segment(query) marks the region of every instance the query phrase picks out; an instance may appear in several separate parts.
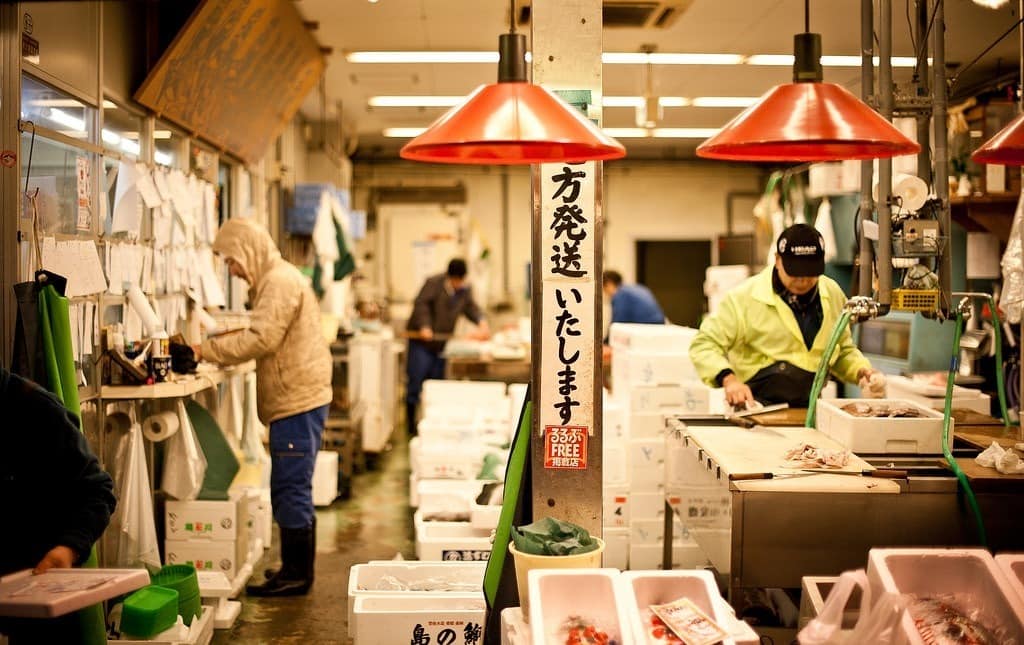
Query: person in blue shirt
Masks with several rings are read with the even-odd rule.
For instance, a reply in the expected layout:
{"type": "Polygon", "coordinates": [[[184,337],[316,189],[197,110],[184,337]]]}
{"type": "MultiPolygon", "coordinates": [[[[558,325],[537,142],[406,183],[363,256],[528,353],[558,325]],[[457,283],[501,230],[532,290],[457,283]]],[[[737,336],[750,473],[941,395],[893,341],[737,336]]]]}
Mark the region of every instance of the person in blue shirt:
{"type": "Polygon", "coordinates": [[[616,271],[608,270],[603,272],[603,291],[610,298],[612,311],[612,323],[664,324],[666,322],[664,313],[651,291],[645,286],[638,284],[624,285],[621,274],[616,271]]]}

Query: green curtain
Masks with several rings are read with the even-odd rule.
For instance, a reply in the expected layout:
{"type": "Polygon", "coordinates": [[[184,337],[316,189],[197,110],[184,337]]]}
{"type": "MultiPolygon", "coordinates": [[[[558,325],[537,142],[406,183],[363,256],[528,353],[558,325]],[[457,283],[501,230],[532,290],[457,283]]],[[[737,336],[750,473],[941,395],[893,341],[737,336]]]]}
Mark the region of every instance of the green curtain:
{"type": "MultiPolygon", "coordinates": [[[[71,336],[68,300],[59,294],[53,286],[47,285],[39,289],[39,321],[49,388],[75,416],[80,421],[80,407],[71,336]]],[[[85,645],[103,644],[107,643],[104,613],[102,604],[97,604],[78,611],[81,641],[85,645]]],[[[98,566],[95,547],[82,567],[94,568],[98,566]]]]}

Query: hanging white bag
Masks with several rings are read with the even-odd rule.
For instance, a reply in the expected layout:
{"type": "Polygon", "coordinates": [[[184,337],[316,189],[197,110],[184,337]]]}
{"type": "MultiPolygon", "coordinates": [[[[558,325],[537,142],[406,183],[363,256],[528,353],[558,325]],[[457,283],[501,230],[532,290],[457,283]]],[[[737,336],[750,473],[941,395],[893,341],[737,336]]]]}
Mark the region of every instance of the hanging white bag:
{"type": "Polygon", "coordinates": [[[179,399],[176,404],[180,430],[166,441],[162,482],[161,489],[176,500],[195,500],[201,490],[207,468],[207,462],[196,437],[194,429],[189,419],[183,400],[179,399]]]}
{"type": "Polygon", "coordinates": [[[118,497],[117,516],[116,524],[120,529],[115,566],[123,568],[133,568],[144,566],[155,572],[161,566],[149,477],[147,468],[143,436],[140,425],[135,423],[130,427],[124,470],[118,497]]]}

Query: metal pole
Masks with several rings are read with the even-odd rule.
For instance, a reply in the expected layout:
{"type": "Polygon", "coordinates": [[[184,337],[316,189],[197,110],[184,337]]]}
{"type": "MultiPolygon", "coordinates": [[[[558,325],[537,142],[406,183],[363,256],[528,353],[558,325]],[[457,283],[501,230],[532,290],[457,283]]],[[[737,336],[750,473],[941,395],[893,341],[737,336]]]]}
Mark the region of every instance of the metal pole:
{"type": "MultiPolygon", "coordinates": [[[[928,22],[928,0],[915,0],[915,28],[917,45],[922,54],[918,58],[915,75],[917,80],[917,97],[928,97],[929,87],[927,56],[923,54],[928,50],[927,38],[928,22]]],[[[921,150],[918,155],[917,175],[929,185],[932,179],[931,160],[931,155],[929,143],[930,135],[930,114],[919,112],[916,117],[917,133],[917,139],[921,146],[921,150]]]]}
{"type": "MultiPolygon", "coordinates": [[[[864,101],[868,103],[873,93],[874,78],[873,61],[873,0],[861,0],[861,51],[862,63],[861,94],[864,101]]],[[[864,236],[862,228],[854,232],[860,239],[859,264],[858,295],[869,297],[872,295],[872,274],[873,250],[871,242],[864,236]]],[[[861,161],[861,184],[858,222],[863,222],[871,219],[874,207],[872,196],[873,164],[871,160],[861,161]]]]}
{"type": "MultiPolygon", "coordinates": [[[[602,392],[601,334],[602,330],[601,253],[603,242],[602,196],[603,178],[601,161],[576,164],[554,163],[532,166],[532,294],[533,363],[532,386],[534,409],[531,446],[534,519],[547,516],[574,522],[599,537],[602,533],[602,445],[601,426],[602,392]],[[583,219],[565,219],[572,212],[583,219]]],[[[551,90],[572,91],[571,103],[588,104],[588,116],[600,122],[601,90],[602,0],[532,0],[533,80],[551,90]]]]}
{"type": "Polygon", "coordinates": [[[936,0],[932,27],[933,87],[933,134],[935,154],[934,165],[934,188],[936,196],[941,202],[939,217],[940,234],[947,237],[947,251],[940,256],[938,277],[942,294],[942,302],[952,316],[951,287],[952,261],[951,256],[951,216],[949,200],[947,118],[948,87],[945,79],[944,16],[944,0],[936,0]]]}
{"type": "Polygon", "coordinates": [[[510,281],[510,274],[511,260],[509,256],[510,250],[509,192],[509,170],[504,166],[501,170],[500,186],[501,188],[501,214],[502,236],[502,248],[503,300],[506,302],[510,301],[511,296],[510,281]]]}
{"type": "Polygon", "coordinates": [[[10,168],[5,163],[0,169],[0,212],[5,213],[0,218],[0,312],[0,363],[8,367],[11,361],[17,304],[12,287],[19,280],[18,271],[20,248],[18,241],[18,228],[21,198],[20,177],[21,157],[18,127],[21,87],[21,12],[19,2],[0,2],[0,110],[0,151],[13,153],[15,162],[10,168]]]}
{"type": "MultiPolygon", "coordinates": [[[[879,232],[877,266],[879,284],[877,300],[883,312],[887,311],[891,301],[892,278],[891,247],[892,233],[891,234],[892,164],[891,158],[879,159],[879,203],[877,213],[879,232]]],[[[879,90],[881,114],[886,120],[891,120],[893,115],[893,86],[891,57],[892,53],[892,0],[881,0],[880,5],[879,46],[880,61],[879,78],[879,90]]]]}

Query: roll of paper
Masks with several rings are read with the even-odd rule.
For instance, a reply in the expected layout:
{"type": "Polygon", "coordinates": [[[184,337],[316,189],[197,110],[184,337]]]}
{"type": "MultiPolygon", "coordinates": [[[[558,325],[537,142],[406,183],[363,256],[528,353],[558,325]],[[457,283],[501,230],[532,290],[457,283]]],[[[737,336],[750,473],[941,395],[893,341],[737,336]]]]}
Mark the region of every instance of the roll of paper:
{"type": "Polygon", "coordinates": [[[202,307],[197,305],[195,308],[195,314],[200,323],[207,333],[215,332],[219,330],[219,326],[216,320],[202,307]]]}
{"type": "Polygon", "coordinates": [[[115,412],[105,416],[105,431],[108,433],[115,433],[119,434],[129,431],[132,425],[131,419],[128,414],[121,412],[115,412]]]}
{"type": "Polygon", "coordinates": [[[138,314],[142,321],[145,332],[147,336],[151,337],[161,332],[165,333],[164,326],[146,297],[137,285],[125,282],[124,287],[129,302],[133,308],[138,314]]]}
{"type": "MultiPolygon", "coordinates": [[[[893,186],[892,195],[900,200],[899,209],[904,212],[916,212],[923,206],[928,197],[928,186],[922,179],[913,175],[898,173],[893,176],[893,186]]],[[[877,180],[873,187],[873,197],[877,203],[880,199],[877,180]]],[[[893,205],[894,211],[897,205],[893,205]]]]}
{"type": "Polygon", "coordinates": [[[177,432],[179,428],[179,420],[177,414],[173,412],[166,411],[147,417],[143,422],[142,427],[143,433],[147,440],[154,442],[160,442],[166,440],[177,432]]]}

